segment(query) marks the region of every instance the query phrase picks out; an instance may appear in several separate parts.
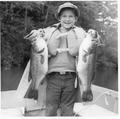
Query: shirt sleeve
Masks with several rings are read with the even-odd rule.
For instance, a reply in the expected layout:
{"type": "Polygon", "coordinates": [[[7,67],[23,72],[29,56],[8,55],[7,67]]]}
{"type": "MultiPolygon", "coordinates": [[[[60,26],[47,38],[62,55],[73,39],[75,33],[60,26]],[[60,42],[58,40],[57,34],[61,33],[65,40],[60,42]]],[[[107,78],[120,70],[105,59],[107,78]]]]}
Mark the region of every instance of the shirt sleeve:
{"type": "MultiPolygon", "coordinates": [[[[48,48],[48,53],[51,57],[51,55],[56,55],[57,51],[56,49],[57,45],[56,40],[51,40],[51,37],[54,32],[56,29],[55,27],[48,27],[44,29],[45,34],[44,38],[47,44],[48,48]]],[[[57,40],[57,42],[58,42],[58,41],[57,40]]]]}
{"type": "Polygon", "coordinates": [[[78,34],[77,35],[79,47],[80,47],[80,46],[82,42],[85,38],[87,33],[86,32],[83,28],[79,28],[78,30],[78,34]]]}
{"type": "Polygon", "coordinates": [[[79,49],[82,42],[86,36],[86,31],[82,28],[77,27],[73,30],[75,31],[75,36],[76,34],[77,39],[76,43],[75,48],[74,48],[68,52],[73,56],[78,56],[79,52],[79,49]]]}

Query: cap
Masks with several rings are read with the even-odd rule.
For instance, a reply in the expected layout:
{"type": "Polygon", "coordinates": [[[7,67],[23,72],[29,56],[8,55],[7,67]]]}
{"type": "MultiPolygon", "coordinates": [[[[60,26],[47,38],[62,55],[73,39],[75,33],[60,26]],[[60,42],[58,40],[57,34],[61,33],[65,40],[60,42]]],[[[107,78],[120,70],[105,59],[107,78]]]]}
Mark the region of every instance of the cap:
{"type": "Polygon", "coordinates": [[[79,13],[78,8],[77,6],[69,2],[67,2],[59,6],[56,16],[57,19],[59,19],[62,9],[63,10],[66,8],[70,8],[74,10],[75,11],[75,15],[78,17],[79,17],[79,13]]]}

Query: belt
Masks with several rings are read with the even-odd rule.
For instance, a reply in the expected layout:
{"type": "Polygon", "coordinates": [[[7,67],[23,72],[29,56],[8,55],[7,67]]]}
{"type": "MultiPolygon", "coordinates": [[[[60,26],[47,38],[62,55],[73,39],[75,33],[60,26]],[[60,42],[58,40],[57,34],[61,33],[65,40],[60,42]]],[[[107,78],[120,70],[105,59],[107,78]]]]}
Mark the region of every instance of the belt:
{"type": "Polygon", "coordinates": [[[51,72],[50,74],[56,73],[57,74],[63,75],[68,74],[77,74],[74,72],[67,72],[61,71],[63,72],[51,72]]]}

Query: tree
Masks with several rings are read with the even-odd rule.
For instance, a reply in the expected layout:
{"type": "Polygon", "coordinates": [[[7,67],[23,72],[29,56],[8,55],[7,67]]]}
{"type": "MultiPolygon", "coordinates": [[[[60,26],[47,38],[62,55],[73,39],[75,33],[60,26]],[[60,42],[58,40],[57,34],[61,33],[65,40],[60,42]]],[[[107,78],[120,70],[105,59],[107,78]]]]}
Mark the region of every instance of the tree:
{"type": "MultiPolygon", "coordinates": [[[[51,1],[23,2],[14,2],[10,1],[12,2],[0,2],[0,13],[2,20],[1,38],[2,44],[1,48],[2,52],[2,58],[1,56],[2,62],[2,66],[6,67],[10,67],[14,65],[18,66],[23,65],[24,62],[29,59],[30,51],[30,43],[24,40],[23,37],[32,30],[35,29],[46,27],[58,22],[55,16],[56,15],[58,6],[65,2],[66,1],[51,1]]],[[[101,48],[98,48],[98,66],[99,66],[104,63],[104,66],[109,66],[108,63],[113,63],[113,65],[117,67],[117,58],[118,60],[117,51],[118,53],[117,46],[117,41],[118,37],[117,26],[118,25],[117,20],[117,2],[115,1],[70,1],[74,4],[78,6],[80,12],[80,16],[78,20],[77,25],[83,27],[86,31],[90,28],[96,29],[105,43],[105,47],[101,48]]]]}

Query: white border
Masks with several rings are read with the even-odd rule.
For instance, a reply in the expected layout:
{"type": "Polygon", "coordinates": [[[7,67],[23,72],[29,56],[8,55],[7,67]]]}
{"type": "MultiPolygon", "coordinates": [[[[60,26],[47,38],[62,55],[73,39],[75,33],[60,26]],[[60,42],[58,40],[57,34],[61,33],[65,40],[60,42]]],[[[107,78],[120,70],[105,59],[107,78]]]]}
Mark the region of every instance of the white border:
{"type": "MultiPolygon", "coordinates": [[[[117,1],[118,3],[118,22],[119,20],[118,25],[118,91],[119,89],[120,84],[119,86],[120,83],[119,78],[120,74],[119,70],[120,72],[119,68],[120,64],[119,60],[120,58],[120,52],[119,54],[120,48],[119,49],[120,40],[119,42],[120,38],[120,33],[119,35],[120,29],[119,31],[120,27],[120,1],[118,0],[65,0],[66,1],[117,1]]],[[[62,119],[63,118],[64,119],[65,118],[69,119],[67,118],[71,119],[75,118],[76,119],[87,119],[83,117],[29,117],[31,119],[48,119],[46,118],[55,119],[60,119],[58,118],[62,119]]],[[[12,118],[16,119],[21,118],[25,119],[28,118],[28,117],[6,117],[8,116],[4,117],[2,115],[2,118],[0,113],[0,118],[3,119],[14,119],[12,118]]],[[[120,114],[116,117],[102,117],[104,119],[116,119],[120,118],[120,117],[120,114]]],[[[5,1],[3,2],[8,1],[35,1],[33,0],[0,0],[1,1],[5,1]]],[[[89,117],[89,119],[97,119],[95,118],[100,119],[102,118],[100,117],[89,117]]],[[[48,1],[46,0],[34,0],[37,1],[48,1]]],[[[55,0],[47,0],[50,1],[57,1],[55,0]]],[[[118,97],[119,101],[120,103],[120,100],[118,97]]],[[[120,109],[120,106],[119,104],[119,108],[120,109]]],[[[65,1],[63,0],[61,0],[61,1],[65,1]]],[[[1,102],[1,98],[0,100],[1,102]]],[[[120,110],[119,111],[119,114],[120,111],[120,110]]]]}

